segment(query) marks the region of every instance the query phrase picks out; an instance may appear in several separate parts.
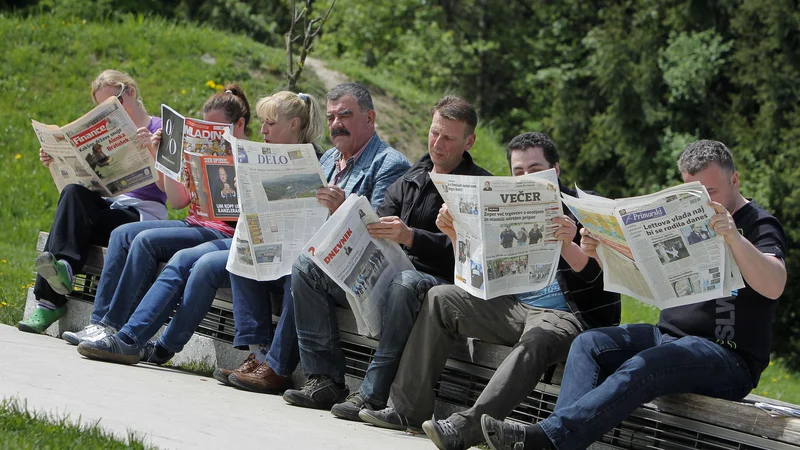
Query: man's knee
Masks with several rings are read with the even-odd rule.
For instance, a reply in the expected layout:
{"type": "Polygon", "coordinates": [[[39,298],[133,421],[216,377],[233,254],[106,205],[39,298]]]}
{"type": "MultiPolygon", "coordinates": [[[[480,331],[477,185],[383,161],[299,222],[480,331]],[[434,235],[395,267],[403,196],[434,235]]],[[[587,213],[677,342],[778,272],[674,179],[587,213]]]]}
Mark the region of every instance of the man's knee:
{"type": "Polygon", "coordinates": [[[540,328],[533,328],[522,335],[519,341],[513,348],[519,349],[528,357],[532,358],[538,364],[544,364],[548,366],[566,360],[570,347],[576,336],[575,334],[565,333],[558,333],[553,331],[540,328]]]}

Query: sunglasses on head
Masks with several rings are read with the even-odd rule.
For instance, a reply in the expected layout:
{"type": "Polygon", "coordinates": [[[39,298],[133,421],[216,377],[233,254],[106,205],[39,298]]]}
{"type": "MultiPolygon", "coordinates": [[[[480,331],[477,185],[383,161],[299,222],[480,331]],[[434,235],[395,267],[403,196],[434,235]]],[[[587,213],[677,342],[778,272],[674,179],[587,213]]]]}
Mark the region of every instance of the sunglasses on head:
{"type": "Polygon", "coordinates": [[[123,94],[124,94],[127,88],[125,85],[122,85],[122,88],[120,92],[116,97],[120,103],[120,104],[124,104],[123,94]]]}

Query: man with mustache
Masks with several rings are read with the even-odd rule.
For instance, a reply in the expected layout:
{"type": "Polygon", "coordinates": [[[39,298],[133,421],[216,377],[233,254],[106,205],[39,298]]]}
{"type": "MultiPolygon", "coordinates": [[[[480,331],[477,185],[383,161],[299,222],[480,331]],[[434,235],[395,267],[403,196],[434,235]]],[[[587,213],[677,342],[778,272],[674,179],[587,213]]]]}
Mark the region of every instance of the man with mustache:
{"type": "MultiPolygon", "coordinates": [[[[475,109],[462,98],[447,96],[438,101],[433,109],[428,141],[429,151],[387,190],[383,204],[376,210],[381,222],[368,225],[368,231],[373,238],[385,238],[399,243],[416,270],[406,270],[396,275],[385,292],[373,292],[373,297],[383,302],[377,306],[385,319],[377,350],[368,368],[359,391],[345,399],[349,391],[345,385],[345,360],[341,347],[334,305],[346,303],[345,293],[304,255],[295,262],[292,272],[292,290],[295,302],[295,314],[302,367],[309,379],[302,389],[285,391],[284,398],[289,404],[320,409],[330,409],[335,416],[350,420],[361,420],[358,413],[363,409],[384,409],[399,360],[427,290],[434,286],[453,282],[455,255],[451,239],[436,226],[436,218],[443,201],[430,178],[430,172],[464,175],[491,175],[474,163],[468,152],[475,140],[474,132],[478,118],[475,109]]],[[[338,113],[329,102],[329,120],[338,121],[338,113]]]]}

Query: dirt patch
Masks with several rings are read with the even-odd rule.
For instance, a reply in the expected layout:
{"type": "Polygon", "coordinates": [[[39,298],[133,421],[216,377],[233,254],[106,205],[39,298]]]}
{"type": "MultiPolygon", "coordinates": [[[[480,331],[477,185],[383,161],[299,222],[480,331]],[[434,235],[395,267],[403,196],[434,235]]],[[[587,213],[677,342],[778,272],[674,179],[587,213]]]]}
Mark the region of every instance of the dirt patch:
{"type": "MultiPolygon", "coordinates": [[[[419,117],[415,117],[416,111],[412,112],[403,107],[401,103],[391,96],[386,94],[375,88],[369,86],[377,114],[376,128],[381,138],[406,156],[412,163],[426,152],[426,142],[423,135],[425,130],[418,130],[415,122],[419,122],[419,117]]],[[[339,83],[352,81],[343,73],[327,68],[321,60],[309,57],[305,62],[305,66],[313,71],[328,91],[339,83]]]]}

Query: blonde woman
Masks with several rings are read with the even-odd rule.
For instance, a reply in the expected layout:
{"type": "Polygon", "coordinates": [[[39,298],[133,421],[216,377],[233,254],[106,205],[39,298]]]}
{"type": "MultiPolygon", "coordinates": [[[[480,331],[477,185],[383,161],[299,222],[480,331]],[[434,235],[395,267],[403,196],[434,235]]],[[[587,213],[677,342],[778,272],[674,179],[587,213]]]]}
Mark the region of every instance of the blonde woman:
{"type": "MultiPolygon", "coordinates": [[[[68,185],[62,190],[44,253],[40,254],[35,263],[37,274],[34,291],[39,305],[29,318],[18,323],[18,328],[24,332],[41,333],[66,312],[67,295],[73,290],[73,274],[81,271],[85,262],[88,248],[92,245],[106,246],[111,232],[120,225],[139,221],[165,219],[167,214],[166,204],[168,196],[155,182],[126,194],[109,198],[78,184],[68,185]]],[[[136,140],[147,146],[154,155],[155,150],[151,142],[151,134],[161,128],[161,119],[148,114],[143,102],[138,84],[127,74],[114,70],[105,70],[91,83],[91,95],[93,103],[97,104],[115,96],[138,128],[136,140]]],[[[48,168],[53,159],[40,148],[40,161],[48,168]]]]}

